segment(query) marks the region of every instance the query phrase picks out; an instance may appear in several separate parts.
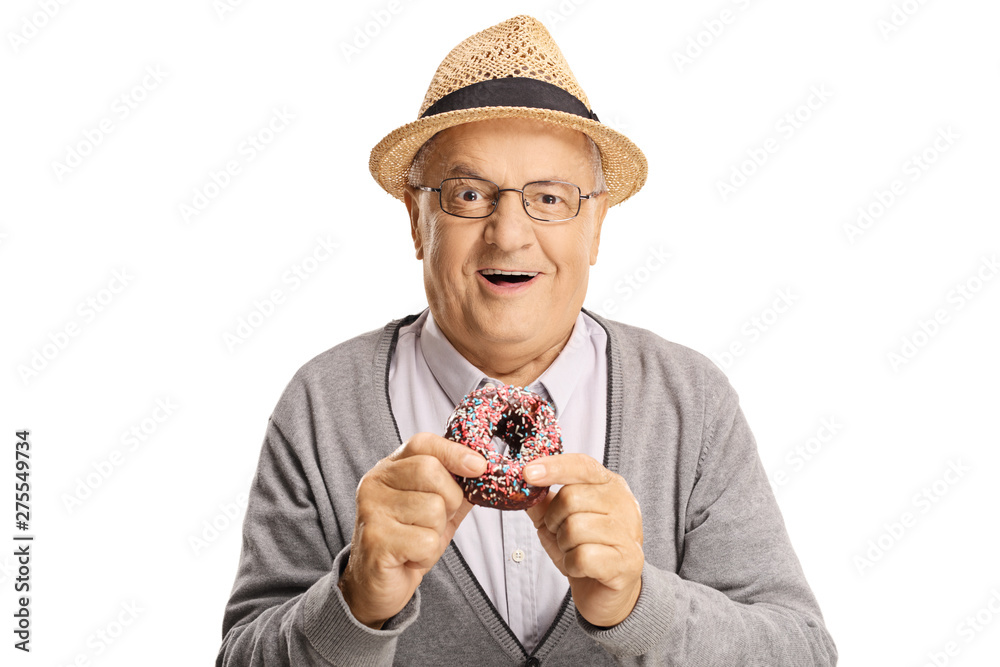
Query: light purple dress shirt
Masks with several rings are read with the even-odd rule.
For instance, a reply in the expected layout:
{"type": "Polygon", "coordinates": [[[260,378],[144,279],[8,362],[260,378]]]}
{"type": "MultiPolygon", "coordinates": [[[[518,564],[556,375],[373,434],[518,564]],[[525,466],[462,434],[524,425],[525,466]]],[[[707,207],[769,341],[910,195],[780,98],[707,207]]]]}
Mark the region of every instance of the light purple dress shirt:
{"type": "MultiPolygon", "coordinates": [[[[497,611],[528,651],[532,651],[555,618],[569,585],[549,558],[540,543],[530,518],[524,511],[504,511],[474,506],[452,539],[497,611]]],[[[444,434],[446,423],[457,404],[470,392],[488,383],[502,384],[479,371],[450,344],[426,308],[416,321],[401,328],[389,371],[389,391],[391,406],[403,442],[419,431],[444,434]]],[[[594,319],[580,312],[569,341],[549,367],[528,388],[552,402],[563,436],[564,452],[584,453],[602,462],[606,435],[607,387],[606,332],[594,319]]]]}

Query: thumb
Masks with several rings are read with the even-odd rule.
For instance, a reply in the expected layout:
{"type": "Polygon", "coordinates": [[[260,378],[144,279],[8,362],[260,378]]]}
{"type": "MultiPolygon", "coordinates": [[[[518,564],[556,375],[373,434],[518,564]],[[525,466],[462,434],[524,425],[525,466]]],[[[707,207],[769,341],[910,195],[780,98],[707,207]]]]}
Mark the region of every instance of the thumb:
{"type": "Polygon", "coordinates": [[[437,459],[450,473],[463,477],[475,478],[485,473],[487,466],[486,459],[474,450],[464,445],[454,442],[436,434],[424,432],[416,434],[398,451],[398,459],[416,455],[430,455],[437,459]]]}
{"type": "Polygon", "coordinates": [[[446,469],[456,475],[469,478],[477,478],[484,474],[487,468],[487,461],[482,455],[467,446],[442,438],[441,440],[444,450],[443,456],[439,457],[446,469]]]}

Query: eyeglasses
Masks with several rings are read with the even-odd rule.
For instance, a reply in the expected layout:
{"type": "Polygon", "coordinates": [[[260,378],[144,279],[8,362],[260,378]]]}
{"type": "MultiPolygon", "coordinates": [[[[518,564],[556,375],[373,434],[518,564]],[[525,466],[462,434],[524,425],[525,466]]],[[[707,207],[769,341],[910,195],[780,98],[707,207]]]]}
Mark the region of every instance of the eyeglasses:
{"type": "Polygon", "coordinates": [[[501,189],[497,184],[485,179],[461,177],[444,179],[439,188],[416,186],[419,190],[439,193],[440,208],[447,214],[462,218],[486,218],[493,214],[498,204],[500,192],[512,191],[520,193],[523,207],[528,216],[540,222],[559,222],[569,220],[578,215],[582,201],[594,197],[600,193],[581,194],[580,188],[575,184],[559,181],[538,181],[525,184],[522,189],[508,188],[501,189]]]}

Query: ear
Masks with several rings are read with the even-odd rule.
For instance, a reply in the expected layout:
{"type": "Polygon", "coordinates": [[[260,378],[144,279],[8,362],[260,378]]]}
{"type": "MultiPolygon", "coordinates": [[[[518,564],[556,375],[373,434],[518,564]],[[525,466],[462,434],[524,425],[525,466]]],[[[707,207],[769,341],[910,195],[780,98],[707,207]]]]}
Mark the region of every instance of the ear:
{"type": "Polygon", "coordinates": [[[596,264],[599,249],[601,229],[604,219],[608,211],[609,205],[609,197],[607,192],[601,194],[595,203],[594,224],[594,232],[590,253],[590,265],[596,264]]]}
{"type": "Polygon", "coordinates": [[[421,231],[419,224],[420,212],[418,197],[417,193],[408,185],[404,188],[404,203],[407,209],[410,221],[411,229],[411,236],[413,240],[417,259],[422,260],[424,256],[423,251],[423,241],[421,231]]]}

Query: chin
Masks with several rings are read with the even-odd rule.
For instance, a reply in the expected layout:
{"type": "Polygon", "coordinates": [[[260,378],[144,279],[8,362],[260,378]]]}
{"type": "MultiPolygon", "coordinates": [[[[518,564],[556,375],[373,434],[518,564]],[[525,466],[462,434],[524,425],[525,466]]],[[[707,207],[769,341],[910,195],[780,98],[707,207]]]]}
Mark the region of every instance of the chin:
{"type": "Polygon", "coordinates": [[[507,309],[503,312],[488,312],[485,317],[476,318],[483,338],[499,343],[519,343],[528,340],[536,335],[543,327],[543,320],[540,316],[541,310],[533,308],[514,308],[507,309]]]}

